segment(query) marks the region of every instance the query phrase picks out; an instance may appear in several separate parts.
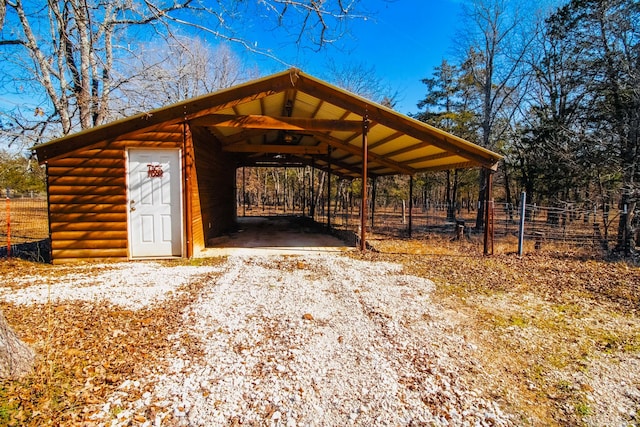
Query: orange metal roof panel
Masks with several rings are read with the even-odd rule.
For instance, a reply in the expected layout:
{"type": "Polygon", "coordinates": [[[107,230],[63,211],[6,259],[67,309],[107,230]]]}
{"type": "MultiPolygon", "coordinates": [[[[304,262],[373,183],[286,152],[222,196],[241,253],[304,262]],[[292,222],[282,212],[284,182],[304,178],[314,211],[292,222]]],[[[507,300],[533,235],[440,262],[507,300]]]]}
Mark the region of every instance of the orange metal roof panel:
{"type": "Polygon", "coordinates": [[[411,167],[418,169],[422,169],[435,168],[448,165],[454,165],[464,163],[469,161],[463,157],[459,156],[452,156],[446,158],[429,161],[416,163],[411,163],[411,167]]]}
{"type": "Polygon", "coordinates": [[[418,159],[423,157],[436,155],[446,153],[446,151],[434,146],[427,146],[419,149],[397,155],[390,157],[394,160],[400,162],[410,162],[414,159],[418,159]]]}
{"type": "MultiPolygon", "coordinates": [[[[421,141],[407,135],[403,135],[384,144],[378,146],[373,149],[374,152],[381,155],[386,155],[395,151],[408,147],[415,145],[421,142],[421,141]]],[[[373,144],[374,142],[370,140],[368,143],[373,144]]]]}

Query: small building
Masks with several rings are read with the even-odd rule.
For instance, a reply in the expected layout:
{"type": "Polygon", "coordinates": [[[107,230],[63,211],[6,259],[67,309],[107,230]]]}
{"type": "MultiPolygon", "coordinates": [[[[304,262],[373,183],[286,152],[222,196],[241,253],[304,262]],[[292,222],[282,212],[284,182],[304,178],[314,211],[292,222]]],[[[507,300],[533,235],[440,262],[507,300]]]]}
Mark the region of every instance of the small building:
{"type": "Polygon", "coordinates": [[[307,164],[346,177],[378,176],[471,167],[479,167],[494,171],[501,156],[469,142],[326,83],[294,68],[274,75],[66,136],[35,147],[38,159],[47,169],[48,202],[53,262],[64,262],[83,259],[127,259],[173,257],[192,257],[205,248],[207,241],[234,226],[236,219],[236,168],[248,166],[307,164]]]}

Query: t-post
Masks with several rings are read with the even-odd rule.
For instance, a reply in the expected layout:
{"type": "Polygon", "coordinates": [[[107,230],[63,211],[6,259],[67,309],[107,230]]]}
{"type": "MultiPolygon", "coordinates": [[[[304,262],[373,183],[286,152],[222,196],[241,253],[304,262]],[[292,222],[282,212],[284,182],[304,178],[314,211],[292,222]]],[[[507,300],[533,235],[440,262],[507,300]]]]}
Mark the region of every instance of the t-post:
{"type": "Polygon", "coordinates": [[[526,209],[526,192],[522,192],[521,196],[520,217],[519,233],[518,244],[518,256],[522,258],[523,252],[524,230],[525,217],[526,209]]]}

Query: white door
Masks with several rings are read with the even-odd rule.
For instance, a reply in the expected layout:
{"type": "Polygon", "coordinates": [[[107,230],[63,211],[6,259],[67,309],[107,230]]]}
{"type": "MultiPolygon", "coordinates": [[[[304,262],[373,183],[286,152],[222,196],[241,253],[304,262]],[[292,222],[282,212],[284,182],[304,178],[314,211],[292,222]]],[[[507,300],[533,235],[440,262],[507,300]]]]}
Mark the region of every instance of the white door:
{"type": "Polygon", "coordinates": [[[128,151],[128,200],[129,222],[129,241],[131,257],[151,257],[182,256],[182,227],[180,150],[143,150],[133,149],[128,151]]]}

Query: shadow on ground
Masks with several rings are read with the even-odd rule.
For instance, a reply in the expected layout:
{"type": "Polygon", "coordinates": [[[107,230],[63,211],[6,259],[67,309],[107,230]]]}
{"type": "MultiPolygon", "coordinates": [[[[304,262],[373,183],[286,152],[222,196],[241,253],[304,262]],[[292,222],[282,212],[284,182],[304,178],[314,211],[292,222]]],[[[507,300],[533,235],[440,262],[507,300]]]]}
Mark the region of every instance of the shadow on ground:
{"type": "Polygon", "coordinates": [[[47,263],[51,263],[51,243],[50,239],[45,239],[38,241],[11,245],[10,253],[7,246],[0,247],[0,258],[17,258],[29,261],[47,263]]]}

